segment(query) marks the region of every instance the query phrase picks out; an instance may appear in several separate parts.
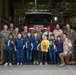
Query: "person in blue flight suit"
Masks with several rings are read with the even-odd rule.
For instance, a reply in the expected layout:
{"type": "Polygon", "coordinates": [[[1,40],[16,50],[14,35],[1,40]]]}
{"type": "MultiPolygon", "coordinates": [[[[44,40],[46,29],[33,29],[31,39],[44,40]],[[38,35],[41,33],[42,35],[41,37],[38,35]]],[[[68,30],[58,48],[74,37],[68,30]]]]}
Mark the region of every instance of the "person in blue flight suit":
{"type": "Polygon", "coordinates": [[[39,54],[38,50],[38,46],[40,43],[40,38],[39,40],[37,32],[34,32],[33,43],[33,54],[34,64],[33,62],[34,66],[36,63],[38,65],[39,64],[38,61],[38,52],[39,54]]]}
{"type": "Polygon", "coordinates": [[[25,45],[24,40],[22,37],[23,36],[19,33],[17,36],[17,39],[15,39],[15,43],[16,49],[15,47],[17,61],[17,65],[20,65],[18,64],[22,65],[23,58],[24,50],[25,45]]]}
{"type": "Polygon", "coordinates": [[[61,36],[59,35],[58,34],[56,42],[57,54],[57,62],[59,65],[60,61],[59,54],[63,52],[63,43],[61,39],[61,36]]]}
{"type": "Polygon", "coordinates": [[[49,52],[51,64],[56,64],[56,48],[55,41],[54,34],[51,34],[50,37],[50,45],[49,52]]]}
{"type": "Polygon", "coordinates": [[[26,62],[30,64],[32,63],[32,52],[33,46],[32,41],[32,37],[30,32],[28,32],[27,37],[25,39],[26,53],[26,62]]]}
{"type": "Polygon", "coordinates": [[[8,38],[5,42],[4,45],[5,43],[5,52],[4,57],[5,55],[5,60],[6,64],[5,62],[4,66],[8,65],[8,62],[11,67],[12,63],[12,59],[13,49],[14,45],[13,36],[12,34],[9,34],[8,38]]]}

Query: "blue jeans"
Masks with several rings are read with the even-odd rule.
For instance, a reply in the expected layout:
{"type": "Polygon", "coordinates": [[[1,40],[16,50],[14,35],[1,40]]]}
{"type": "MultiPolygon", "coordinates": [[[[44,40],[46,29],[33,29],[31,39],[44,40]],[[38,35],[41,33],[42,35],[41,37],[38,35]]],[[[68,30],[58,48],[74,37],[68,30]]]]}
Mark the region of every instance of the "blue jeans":
{"type": "Polygon", "coordinates": [[[5,50],[5,55],[4,53],[5,58],[5,62],[13,63],[12,62],[12,54],[13,54],[12,50],[5,50]]]}
{"type": "Polygon", "coordinates": [[[41,62],[47,62],[47,52],[41,52],[41,62]]]}
{"type": "Polygon", "coordinates": [[[50,59],[51,63],[57,64],[56,63],[56,50],[54,49],[52,50],[51,48],[49,51],[50,59]]]}
{"type": "Polygon", "coordinates": [[[17,49],[16,55],[17,59],[17,63],[22,63],[23,59],[23,56],[24,52],[23,48],[18,48],[20,49],[17,49]]]}
{"type": "Polygon", "coordinates": [[[32,61],[32,50],[27,48],[26,49],[26,61],[27,63],[31,63],[32,61]]]}

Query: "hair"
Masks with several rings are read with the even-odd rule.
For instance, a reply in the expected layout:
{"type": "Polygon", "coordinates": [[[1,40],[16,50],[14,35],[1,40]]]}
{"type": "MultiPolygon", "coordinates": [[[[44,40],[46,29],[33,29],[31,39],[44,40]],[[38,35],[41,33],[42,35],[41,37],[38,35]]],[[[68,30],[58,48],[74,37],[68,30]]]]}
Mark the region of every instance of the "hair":
{"type": "Polygon", "coordinates": [[[65,33],[62,34],[67,36],[67,34],[65,33]]]}
{"type": "Polygon", "coordinates": [[[12,35],[12,39],[13,41],[14,37],[12,33],[11,32],[8,36],[8,39],[10,35],[12,35]]]}

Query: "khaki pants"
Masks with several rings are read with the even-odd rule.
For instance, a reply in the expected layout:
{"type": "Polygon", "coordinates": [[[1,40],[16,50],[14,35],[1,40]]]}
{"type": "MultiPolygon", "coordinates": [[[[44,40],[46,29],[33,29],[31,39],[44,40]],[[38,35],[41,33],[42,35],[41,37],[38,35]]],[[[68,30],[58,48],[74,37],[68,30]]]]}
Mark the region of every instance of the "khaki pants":
{"type": "Polygon", "coordinates": [[[68,64],[73,65],[71,64],[76,64],[76,62],[74,61],[69,61],[70,57],[72,54],[71,53],[67,53],[66,56],[64,53],[60,53],[59,56],[61,60],[61,64],[65,63],[68,64]],[[64,60],[65,60],[65,61],[64,62],[64,60]]]}

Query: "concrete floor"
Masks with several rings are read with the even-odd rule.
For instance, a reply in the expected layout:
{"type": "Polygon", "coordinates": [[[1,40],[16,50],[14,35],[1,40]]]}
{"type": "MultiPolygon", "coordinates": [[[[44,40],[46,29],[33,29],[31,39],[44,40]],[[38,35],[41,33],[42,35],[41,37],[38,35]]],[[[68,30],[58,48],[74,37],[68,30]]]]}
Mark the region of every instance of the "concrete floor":
{"type": "Polygon", "coordinates": [[[64,67],[59,67],[56,65],[26,65],[20,66],[14,65],[10,67],[11,66],[6,66],[6,67],[1,65],[0,68],[0,75],[76,75],[76,65],[67,65],[64,67]]]}

